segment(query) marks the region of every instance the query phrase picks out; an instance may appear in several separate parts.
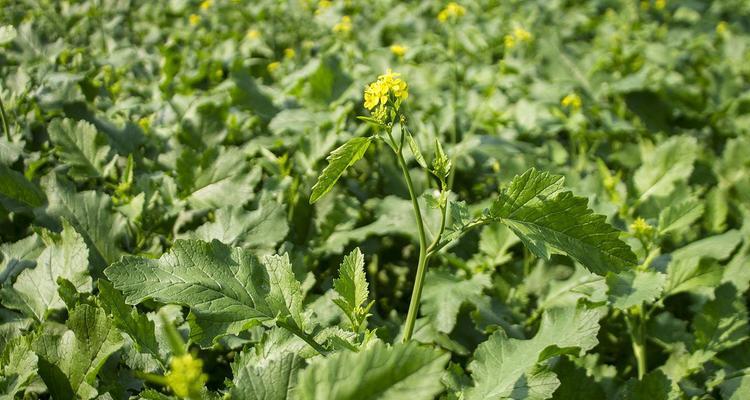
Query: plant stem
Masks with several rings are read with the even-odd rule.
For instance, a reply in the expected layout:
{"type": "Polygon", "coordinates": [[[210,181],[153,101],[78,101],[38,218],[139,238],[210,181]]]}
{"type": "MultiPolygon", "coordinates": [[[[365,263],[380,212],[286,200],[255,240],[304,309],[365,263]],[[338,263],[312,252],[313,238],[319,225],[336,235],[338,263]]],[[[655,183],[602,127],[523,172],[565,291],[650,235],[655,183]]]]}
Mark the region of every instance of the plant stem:
{"type": "Polygon", "coordinates": [[[288,330],[292,333],[297,336],[304,341],[309,345],[321,355],[325,357],[329,352],[311,336],[298,327],[295,323],[288,323],[281,320],[276,321],[277,326],[281,327],[288,330]]]}
{"type": "Polygon", "coordinates": [[[401,147],[396,152],[396,156],[403,173],[411,199],[418,230],[419,242],[419,257],[415,280],[404,329],[404,342],[409,341],[412,336],[417,315],[421,296],[427,261],[427,244],[424,226],[420,208],[406,162],[401,147]]]}
{"type": "Polygon", "coordinates": [[[5,136],[10,143],[11,139],[11,138],[8,124],[4,106],[2,101],[1,94],[0,96],[0,117],[2,120],[2,124],[5,136]]]}
{"type": "Polygon", "coordinates": [[[634,356],[636,360],[638,379],[641,380],[646,373],[647,367],[647,357],[645,341],[645,323],[642,311],[642,305],[634,306],[632,312],[628,312],[625,316],[631,337],[634,356]]]}

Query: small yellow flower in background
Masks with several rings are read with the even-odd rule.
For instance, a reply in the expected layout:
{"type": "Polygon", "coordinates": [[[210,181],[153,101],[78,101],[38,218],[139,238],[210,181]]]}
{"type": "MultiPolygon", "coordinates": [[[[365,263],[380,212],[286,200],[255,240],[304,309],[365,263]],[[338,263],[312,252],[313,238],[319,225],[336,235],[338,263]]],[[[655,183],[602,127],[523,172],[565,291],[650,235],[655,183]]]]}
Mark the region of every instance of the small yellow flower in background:
{"type": "Polygon", "coordinates": [[[328,0],[322,0],[318,2],[318,9],[326,9],[331,7],[332,6],[332,2],[328,0]]]}
{"type": "Polygon", "coordinates": [[[716,33],[720,35],[725,35],[729,30],[729,26],[727,22],[726,21],[722,21],[717,24],[716,29],[716,33]]]}
{"type": "Polygon", "coordinates": [[[441,22],[445,22],[452,18],[457,18],[465,15],[465,8],[455,2],[449,2],[444,9],[439,12],[437,19],[441,22]]]}
{"type": "Polygon", "coordinates": [[[518,41],[525,42],[531,41],[532,37],[532,34],[528,31],[521,27],[515,27],[513,31],[513,35],[518,41]]]}
{"type": "Polygon", "coordinates": [[[657,10],[662,10],[666,8],[666,0],[655,0],[654,7],[657,10]]]}
{"type": "Polygon", "coordinates": [[[247,31],[246,36],[247,38],[252,40],[260,38],[261,34],[260,33],[257,29],[251,29],[247,31]]]}
{"type": "Polygon", "coordinates": [[[313,48],[315,44],[316,43],[311,40],[306,40],[302,42],[302,48],[308,50],[313,48]]]}
{"type": "Polygon", "coordinates": [[[195,14],[191,14],[189,17],[189,23],[191,26],[195,26],[199,24],[201,20],[201,18],[199,15],[195,14]]]}
{"type": "Polygon", "coordinates": [[[281,65],[280,62],[276,61],[272,62],[267,65],[267,71],[270,73],[272,73],[276,71],[280,66],[281,65]]]}
{"type": "Polygon", "coordinates": [[[512,35],[505,35],[503,39],[504,45],[506,48],[510,49],[516,46],[516,40],[514,36],[512,35]]]}
{"type": "Polygon", "coordinates": [[[582,105],[582,101],[580,97],[576,93],[572,93],[567,95],[561,100],[561,104],[563,107],[570,108],[574,110],[579,110],[582,105]]]}
{"type": "Polygon", "coordinates": [[[205,0],[200,4],[200,8],[203,10],[208,10],[213,4],[213,0],[205,0]]]}
{"type": "Polygon", "coordinates": [[[401,102],[408,98],[408,86],[406,82],[400,78],[400,73],[394,73],[389,67],[385,74],[379,76],[377,80],[366,87],[364,94],[364,107],[372,112],[375,117],[379,119],[384,119],[386,112],[386,108],[390,99],[394,102],[396,107],[400,106],[401,102]]]}
{"type": "Polygon", "coordinates": [[[638,236],[646,237],[651,236],[654,232],[654,227],[649,224],[644,218],[638,217],[630,226],[631,231],[638,236]]]}
{"type": "Polygon", "coordinates": [[[333,28],[333,32],[340,33],[346,33],[350,32],[352,28],[351,17],[347,16],[343,16],[340,22],[336,24],[333,28]]]}
{"type": "Polygon", "coordinates": [[[403,57],[408,49],[407,47],[399,44],[394,44],[390,46],[390,51],[395,55],[398,57],[403,57]]]}
{"type": "Polygon", "coordinates": [[[292,48],[286,48],[284,51],[284,57],[287,59],[291,59],[295,57],[296,53],[296,51],[292,48]]]}
{"type": "Polygon", "coordinates": [[[191,354],[183,354],[185,355],[173,357],[170,362],[170,371],[166,376],[166,380],[169,386],[176,395],[182,398],[199,398],[208,379],[207,375],[203,373],[202,368],[203,364],[202,360],[194,358],[191,354]]]}

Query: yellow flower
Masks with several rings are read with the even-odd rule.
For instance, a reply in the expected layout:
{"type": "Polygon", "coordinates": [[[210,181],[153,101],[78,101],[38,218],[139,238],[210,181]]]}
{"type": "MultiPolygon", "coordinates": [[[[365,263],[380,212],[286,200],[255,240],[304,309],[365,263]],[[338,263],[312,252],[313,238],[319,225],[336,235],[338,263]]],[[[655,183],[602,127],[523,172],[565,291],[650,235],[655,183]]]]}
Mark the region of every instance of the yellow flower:
{"type": "Polygon", "coordinates": [[[191,14],[189,17],[189,23],[191,26],[195,26],[199,24],[201,19],[201,18],[199,15],[195,14],[191,14]]]}
{"type": "Polygon", "coordinates": [[[260,38],[261,34],[260,33],[257,29],[251,29],[247,31],[246,36],[247,38],[252,40],[260,38]]]}
{"type": "Polygon", "coordinates": [[[513,31],[513,36],[519,41],[523,42],[527,42],[531,40],[532,36],[530,32],[521,27],[515,27],[513,31]]]}
{"type": "Polygon", "coordinates": [[[296,51],[292,48],[286,48],[284,51],[284,57],[287,59],[291,59],[295,57],[296,53],[296,51]]]}
{"type": "Polygon", "coordinates": [[[665,9],[666,5],[666,0],[655,0],[654,7],[657,10],[661,10],[665,9]]]}
{"type": "Polygon", "coordinates": [[[343,16],[340,22],[336,24],[333,28],[333,32],[340,33],[346,33],[350,32],[352,28],[351,17],[347,16],[343,16]]]}
{"type": "Polygon", "coordinates": [[[376,81],[367,86],[364,93],[364,107],[371,111],[377,107],[373,114],[374,115],[382,117],[385,115],[385,110],[390,100],[395,102],[397,108],[402,101],[408,98],[408,86],[406,82],[400,78],[400,73],[394,73],[389,67],[385,74],[379,76],[376,81]]]}
{"type": "Polygon", "coordinates": [[[270,73],[272,73],[276,71],[280,66],[281,65],[280,62],[276,61],[272,62],[267,65],[267,71],[270,73]]]}
{"type": "Polygon", "coordinates": [[[390,46],[390,51],[395,55],[398,57],[403,57],[405,54],[408,48],[405,46],[398,44],[394,44],[390,46]]]}
{"type": "Polygon", "coordinates": [[[328,0],[322,0],[318,2],[318,8],[321,9],[326,9],[331,7],[332,6],[332,2],[328,0]]]}
{"type": "Polygon", "coordinates": [[[506,48],[510,49],[516,46],[516,40],[514,36],[512,35],[505,35],[503,39],[504,45],[506,48]]]}
{"type": "Polygon", "coordinates": [[[649,236],[654,233],[654,227],[649,224],[646,220],[639,216],[630,226],[631,231],[636,235],[645,237],[649,236]]]}
{"type": "Polygon", "coordinates": [[[463,16],[465,13],[465,8],[455,2],[449,2],[444,9],[439,12],[437,19],[441,22],[445,22],[452,18],[457,18],[463,16]]]}
{"type": "Polygon", "coordinates": [[[176,395],[183,398],[192,397],[197,398],[200,396],[204,386],[208,379],[208,376],[202,372],[203,361],[195,358],[190,354],[183,354],[185,355],[173,357],[170,362],[170,372],[165,376],[168,385],[176,395]]]}
{"type": "Polygon", "coordinates": [[[564,107],[570,108],[574,110],[579,110],[582,105],[582,101],[580,97],[576,93],[572,93],[565,96],[561,101],[561,105],[564,107]]]}
{"type": "Polygon", "coordinates": [[[729,27],[727,22],[725,21],[721,21],[716,27],[716,33],[720,35],[724,35],[725,34],[729,31],[729,27]]]}
{"type": "Polygon", "coordinates": [[[202,10],[206,10],[210,8],[213,4],[213,0],[204,0],[200,5],[200,7],[202,10]]]}

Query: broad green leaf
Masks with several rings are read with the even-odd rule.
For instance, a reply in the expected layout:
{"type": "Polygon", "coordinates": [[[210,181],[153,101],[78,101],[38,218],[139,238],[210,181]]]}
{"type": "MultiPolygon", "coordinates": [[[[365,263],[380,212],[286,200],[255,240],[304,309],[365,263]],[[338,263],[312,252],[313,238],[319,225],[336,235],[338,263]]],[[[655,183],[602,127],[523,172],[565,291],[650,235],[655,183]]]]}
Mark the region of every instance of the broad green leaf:
{"type": "Polygon", "coordinates": [[[120,348],[122,344],[121,334],[113,325],[103,309],[83,304],[76,307],[71,313],[67,323],[68,330],[59,336],[52,332],[46,332],[39,337],[34,344],[34,348],[39,357],[39,373],[53,398],[66,399],[78,398],[89,399],[97,397],[96,377],[100,369],[109,356],[120,348]]]}
{"type": "Polygon", "coordinates": [[[609,288],[608,295],[610,304],[617,309],[624,310],[634,306],[653,301],[661,295],[666,279],[666,275],[658,272],[634,270],[636,271],[624,271],[618,274],[611,273],[607,275],[606,282],[609,288]]]}
{"type": "Polygon", "coordinates": [[[539,172],[532,168],[522,175],[515,177],[507,189],[503,190],[492,205],[488,215],[490,219],[497,220],[510,227],[531,251],[538,256],[548,258],[552,252],[567,254],[596,274],[604,275],[608,272],[616,272],[634,267],[638,261],[628,245],[619,239],[620,232],[605,222],[605,216],[595,214],[589,209],[585,198],[575,197],[570,191],[561,191],[564,178],[544,172],[539,172]]]}
{"type": "Polygon", "coordinates": [[[555,400],[598,400],[607,398],[603,389],[592,377],[588,375],[586,370],[578,366],[566,358],[560,358],[554,368],[554,372],[559,379],[560,385],[554,393],[552,399],[555,400]]]}
{"type": "Polygon", "coordinates": [[[208,151],[199,158],[178,159],[177,169],[179,182],[181,182],[183,196],[191,207],[195,209],[208,209],[243,205],[254,196],[254,188],[263,175],[260,167],[249,168],[250,164],[247,160],[247,156],[242,149],[232,147],[222,151],[208,151]]]}
{"type": "Polygon", "coordinates": [[[669,295],[694,290],[698,288],[709,288],[718,284],[721,280],[724,267],[711,260],[721,261],[729,257],[742,240],[742,233],[736,230],[732,230],[724,233],[699,240],[677,250],[671,254],[671,260],[667,268],[667,280],[665,288],[665,295],[669,295]]]}
{"type": "Polygon", "coordinates": [[[154,324],[145,314],[141,313],[135,308],[130,306],[125,303],[125,299],[122,294],[115,290],[113,284],[101,278],[98,282],[99,293],[98,298],[104,310],[110,315],[115,326],[132,339],[136,349],[141,352],[148,354],[156,360],[161,362],[163,358],[159,351],[159,347],[155,333],[155,328],[154,324]]]}
{"type": "Polygon", "coordinates": [[[333,300],[349,318],[355,330],[357,329],[366,316],[368,307],[364,304],[368,301],[369,292],[364,267],[364,257],[359,248],[355,248],[350,254],[345,257],[339,269],[339,278],[334,280],[334,288],[340,297],[333,300]]]}
{"type": "Polygon", "coordinates": [[[699,151],[697,140],[693,137],[683,136],[674,136],[661,143],[654,149],[646,151],[643,157],[643,163],[634,175],[634,184],[642,200],[654,196],[661,197],[669,195],[677,182],[685,180],[692,174],[693,166],[699,151]]]}
{"type": "Polygon", "coordinates": [[[47,246],[37,259],[35,268],[26,269],[19,274],[12,288],[3,288],[0,294],[4,306],[21,311],[26,315],[40,321],[45,321],[48,311],[65,308],[65,304],[58,294],[57,278],[63,278],[71,282],[79,292],[92,292],[92,280],[89,274],[88,249],[82,237],[64,220],[62,233],[58,236],[51,232],[46,239],[47,246]]]}
{"type": "Polygon", "coordinates": [[[474,386],[466,391],[466,399],[545,399],[550,397],[559,383],[552,373],[538,368],[538,364],[554,356],[567,353],[577,354],[591,349],[598,343],[597,336],[599,325],[598,321],[603,313],[603,309],[588,309],[581,305],[574,307],[548,310],[543,316],[539,330],[533,338],[527,340],[509,339],[501,329],[497,331],[486,341],[478,346],[474,354],[474,359],[468,366],[474,380],[474,386]]]}
{"type": "Polygon", "coordinates": [[[322,359],[315,360],[300,373],[296,394],[299,399],[316,400],[334,399],[339,400],[366,400],[370,399],[389,400],[409,399],[414,400],[431,400],[444,389],[439,379],[449,358],[448,354],[412,342],[389,345],[379,341],[358,352],[343,351],[322,359]]]}
{"type": "Polygon", "coordinates": [[[745,373],[738,376],[734,376],[726,380],[719,385],[722,397],[725,400],[745,400],[750,398],[750,371],[745,370],[745,373]]]}
{"type": "Polygon", "coordinates": [[[192,236],[205,241],[217,240],[229,245],[242,247],[261,248],[271,248],[286,237],[289,228],[286,217],[286,209],[282,204],[272,199],[270,195],[264,197],[257,209],[249,212],[240,206],[230,206],[216,210],[214,220],[199,227],[192,236]]]}
{"type": "Polygon", "coordinates": [[[233,385],[229,392],[233,399],[254,400],[284,400],[296,398],[294,395],[298,371],[304,365],[304,361],[298,354],[288,352],[275,357],[258,361],[255,356],[242,353],[232,365],[233,377],[233,385]]]}
{"type": "Polygon", "coordinates": [[[13,211],[29,211],[37,207],[41,207],[46,201],[44,193],[40,190],[38,186],[28,180],[20,173],[0,163],[0,204],[13,211]]]}
{"type": "Polygon", "coordinates": [[[36,374],[38,358],[32,349],[30,338],[20,336],[11,340],[0,355],[0,400],[12,400],[16,398],[16,393],[22,393],[32,378],[36,374]]]}
{"type": "Polygon", "coordinates": [[[110,161],[112,157],[111,149],[106,142],[106,137],[99,134],[93,125],[85,121],[76,122],[71,119],[66,118],[61,120],[56,118],[50,122],[48,129],[50,139],[55,145],[56,152],[64,164],[70,167],[70,175],[76,178],[97,178],[107,176],[111,167],[110,161]]]}
{"type": "Polygon", "coordinates": [[[36,266],[35,261],[44,249],[44,245],[38,234],[33,234],[14,243],[6,243],[0,244],[0,283],[4,283],[8,279],[15,276],[24,269],[36,266]]]}
{"type": "Polygon", "coordinates": [[[656,370],[645,375],[642,380],[630,379],[617,396],[615,400],[666,400],[670,398],[671,384],[667,376],[661,370],[656,370]]]}
{"type": "Polygon", "coordinates": [[[406,136],[406,140],[410,150],[412,154],[417,162],[422,168],[427,169],[428,166],[419,148],[419,146],[414,138],[408,130],[405,130],[404,133],[406,136]]]}
{"type": "Polygon", "coordinates": [[[327,158],[328,164],[318,178],[317,183],[313,186],[310,198],[311,205],[317,201],[331,190],[337,181],[347,168],[363,157],[371,141],[371,138],[355,137],[333,151],[327,158]]]}
{"type": "Polygon", "coordinates": [[[723,284],[715,290],[715,299],[706,302],[701,311],[695,314],[693,325],[695,339],[691,349],[718,352],[733,347],[747,339],[750,334],[750,329],[748,325],[748,313],[743,296],[730,284],[723,284]]]}
{"type": "Polygon", "coordinates": [[[303,324],[301,314],[302,295],[300,283],[295,279],[288,256],[267,256],[259,259],[248,250],[233,248],[216,241],[210,243],[194,240],[177,240],[170,251],[157,260],[128,256],[108,267],[104,272],[117,289],[122,291],[128,304],[137,304],[150,298],[160,302],[189,306],[191,310],[191,336],[204,347],[210,346],[214,340],[227,334],[235,334],[256,324],[273,320],[278,317],[289,318],[301,328],[303,324]]]}
{"type": "Polygon", "coordinates": [[[16,38],[17,34],[16,29],[11,25],[2,25],[0,28],[0,45],[4,45],[11,42],[16,38]]]}
{"type": "Polygon", "coordinates": [[[484,301],[483,291],[491,286],[490,276],[483,274],[477,274],[469,279],[462,278],[444,270],[429,270],[426,275],[421,303],[421,313],[430,317],[431,323],[439,332],[450,333],[455,326],[457,317],[462,304],[476,304],[484,301]]]}
{"type": "Polygon", "coordinates": [[[107,194],[96,191],[85,191],[77,194],[72,184],[53,175],[47,179],[47,190],[49,201],[47,213],[54,217],[66,219],[83,238],[89,248],[90,256],[90,261],[97,274],[108,265],[120,258],[121,251],[118,245],[125,235],[126,222],[122,215],[115,212],[112,207],[112,200],[107,194]]]}
{"type": "Polygon", "coordinates": [[[692,198],[677,204],[669,206],[661,211],[659,215],[658,230],[659,234],[662,235],[687,228],[702,216],[704,211],[704,205],[699,199],[692,198]]]}

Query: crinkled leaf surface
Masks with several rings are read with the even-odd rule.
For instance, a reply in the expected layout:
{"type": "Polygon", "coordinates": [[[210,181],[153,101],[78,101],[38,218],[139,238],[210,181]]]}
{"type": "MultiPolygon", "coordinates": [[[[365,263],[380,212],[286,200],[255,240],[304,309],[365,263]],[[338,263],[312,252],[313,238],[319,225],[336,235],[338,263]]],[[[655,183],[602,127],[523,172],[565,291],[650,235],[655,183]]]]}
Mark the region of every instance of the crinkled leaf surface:
{"type": "Polygon", "coordinates": [[[694,163],[698,155],[698,144],[695,138],[687,136],[673,136],[660,144],[655,148],[645,152],[643,163],[635,173],[634,178],[635,186],[642,200],[652,196],[665,196],[670,194],[674,188],[676,182],[686,180],[692,173],[694,163]]]}
{"type": "Polygon", "coordinates": [[[233,385],[230,390],[231,398],[251,400],[285,400],[294,398],[298,371],[305,365],[303,360],[297,353],[285,352],[274,357],[260,360],[244,352],[231,366],[234,374],[233,385]]]}
{"type": "Polygon", "coordinates": [[[97,178],[107,175],[109,168],[108,164],[112,156],[111,148],[106,144],[106,137],[99,134],[93,125],[85,121],[76,122],[71,119],[66,118],[51,121],[48,128],[50,139],[55,145],[56,152],[63,162],[70,167],[70,175],[76,178],[97,178]]]}
{"type": "Polygon", "coordinates": [[[285,237],[289,230],[285,207],[280,203],[268,197],[264,197],[256,210],[248,211],[242,207],[232,206],[221,208],[216,211],[214,220],[199,227],[194,234],[196,238],[206,241],[210,241],[215,239],[232,246],[259,248],[269,248],[274,246],[285,237]]]}
{"type": "Polygon", "coordinates": [[[666,275],[658,272],[634,270],[635,271],[624,271],[618,274],[608,274],[606,278],[606,282],[609,288],[608,294],[609,300],[613,307],[623,310],[643,303],[652,301],[659,297],[662,292],[666,279],[666,275]]]}
{"type": "Polygon", "coordinates": [[[125,257],[105,270],[105,274],[113,283],[115,288],[122,291],[128,304],[137,304],[149,298],[165,303],[181,304],[191,308],[191,336],[203,346],[208,346],[217,338],[226,334],[235,334],[255,324],[273,320],[278,316],[291,318],[298,326],[302,327],[301,307],[302,301],[301,288],[292,271],[288,256],[267,256],[260,259],[247,250],[228,246],[216,241],[209,243],[196,240],[178,240],[170,251],[157,260],[134,257],[125,257]]]}
{"type": "Polygon", "coordinates": [[[11,400],[16,398],[16,393],[22,392],[29,383],[30,379],[36,374],[37,370],[38,356],[32,351],[31,342],[29,338],[20,336],[13,339],[9,342],[0,356],[0,400],[11,400]]]}
{"type": "Polygon", "coordinates": [[[586,199],[574,196],[570,191],[562,191],[563,177],[545,172],[540,172],[532,168],[525,173],[514,178],[507,189],[503,190],[492,205],[488,216],[509,226],[531,251],[540,257],[548,258],[551,253],[567,254],[593,272],[604,276],[608,272],[616,272],[634,267],[637,261],[635,256],[628,245],[618,238],[620,232],[605,222],[605,216],[595,214],[588,208],[586,199]]]}
{"type": "Polygon", "coordinates": [[[477,274],[469,279],[465,279],[445,270],[429,270],[426,275],[420,310],[423,315],[428,315],[438,331],[449,334],[455,326],[458,313],[463,304],[477,304],[484,300],[483,291],[491,286],[490,276],[483,274],[477,274]]]}

